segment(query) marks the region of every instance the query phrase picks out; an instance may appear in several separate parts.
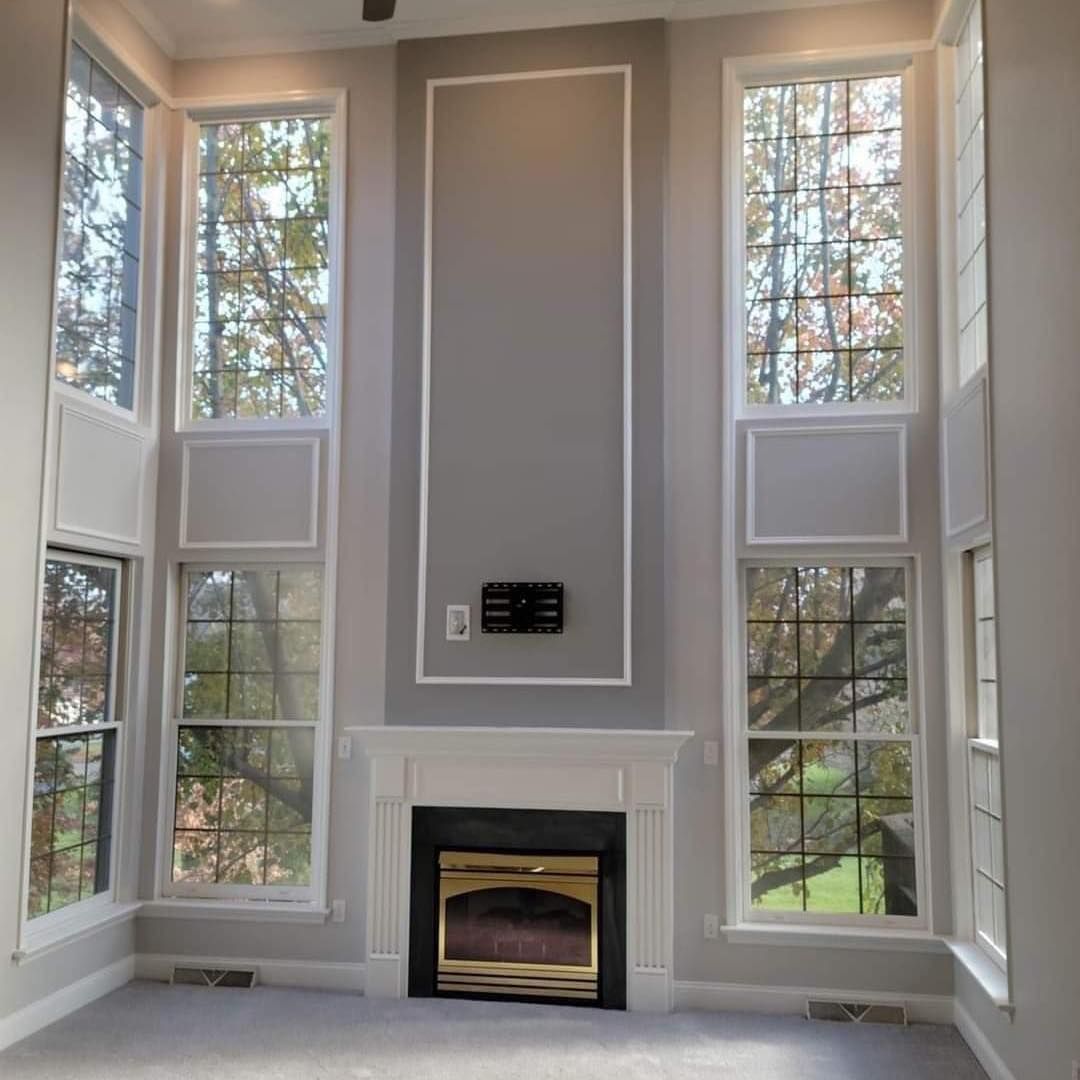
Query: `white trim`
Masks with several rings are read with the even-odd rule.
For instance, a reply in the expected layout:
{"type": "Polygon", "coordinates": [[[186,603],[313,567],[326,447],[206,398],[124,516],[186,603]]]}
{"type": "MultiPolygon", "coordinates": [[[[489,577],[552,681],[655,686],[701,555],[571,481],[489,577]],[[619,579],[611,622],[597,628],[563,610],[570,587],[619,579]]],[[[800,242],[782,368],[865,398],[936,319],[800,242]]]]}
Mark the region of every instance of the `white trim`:
{"type": "Polygon", "coordinates": [[[427,79],[426,93],[423,262],[420,475],[417,578],[415,682],[421,685],[471,685],[632,686],[632,568],[633,492],[632,464],[633,450],[633,241],[632,156],[632,65],[624,64],[427,79]],[[432,676],[425,673],[425,650],[427,591],[432,322],[432,260],[435,90],[439,87],[615,74],[622,74],[624,81],[623,134],[623,297],[623,442],[623,598],[622,607],[623,641],[622,674],[617,677],[432,676]]]}
{"type": "Polygon", "coordinates": [[[364,963],[282,959],[249,958],[156,953],[138,953],[134,958],[134,978],[163,982],[170,982],[175,965],[216,969],[255,969],[258,984],[342,992],[363,993],[365,984],[365,967],[364,963]]]}
{"type": "Polygon", "coordinates": [[[953,998],[954,1025],[974,1055],[991,1080],[1017,1080],[985,1034],[958,999],[953,998]]]}
{"type": "Polygon", "coordinates": [[[997,1008],[1011,1016],[1015,1007],[1011,998],[1006,971],[996,963],[983,947],[967,939],[952,938],[946,939],[946,943],[954,958],[980,987],[997,1008]]]}
{"type": "Polygon", "coordinates": [[[0,1051],[130,982],[135,974],[135,955],[129,955],[5,1016],[0,1018],[0,1051]]]}
{"type": "MultiPolygon", "coordinates": [[[[145,68],[132,52],[117,42],[112,34],[104,27],[92,8],[86,8],[77,0],[72,3],[72,36],[79,40],[86,40],[96,48],[102,48],[110,61],[124,69],[130,87],[148,108],[160,103],[171,109],[175,107],[170,90],[145,68]]],[[[145,27],[141,13],[138,20],[145,27]]],[[[162,49],[168,54],[168,49],[162,49]]]]}
{"type": "Polygon", "coordinates": [[[144,523],[146,440],[141,432],[132,426],[130,419],[125,423],[118,423],[83,408],[84,401],[58,400],[62,397],[70,398],[72,388],[57,385],[58,408],[55,481],[53,495],[53,526],[56,531],[138,547],[142,544],[141,529],[144,523]],[[105,531],[67,522],[61,519],[61,492],[64,475],[60,467],[62,457],[65,421],[72,415],[83,421],[119,435],[135,444],[137,459],[138,487],[135,513],[136,531],[133,535],[105,531]]]}
{"type": "Polygon", "coordinates": [[[331,911],[317,901],[277,901],[266,899],[240,899],[236,900],[170,897],[143,902],[139,912],[140,918],[212,921],[241,921],[253,923],[325,924],[331,911]]]}
{"type": "Polygon", "coordinates": [[[320,481],[320,439],[316,437],[290,437],[283,435],[277,437],[214,439],[184,439],[182,445],[181,487],[179,518],[179,547],[183,550],[212,550],[217,551],[263,549],[313,549],[318,547],[318,532],[320,481]],[[278,539],[223,541],[192,541],[188,534],[189,485],[190,479],[190,456],[192,448],[272,446],[277,447],[296,445],[307,446],[311,453],[311,486],[307,535],[302,539],[278,539]]]}
{"type": "Polygon", "coordinates": [[[992,520],[992,492],[990,458],[990,420],[987,367],[983,364],[969,379],[951,401],[942,408],[942,434],[941,443],[942,465],[942,483],[945,532],[946,539],[951,542],[977,528],[989,528],[992,520]],[[949,421],[980,393],[983,399],[983,452],[985,471],[985,484],[982,492],[987,512],[954,525],[951,521],[949,441],[948,436],[949,421]]]}
{"type": "Polygon", "coordinates": [[[139,902],[117,902],[107,892],[54,913],[61,917],[45,926],[34,925],[50,917],[44,916],[30,924],[28,932],[24,934],[20,947],[12,953],[12,960],[20,966],[91,936],[108,927],[134,919],[141,906],[139,902]]]}
{"type": "Polygon", "coordinates": [[[127,681],[132,669],[130,659],[132,621],[125,577],[127,563],[117,557],[89,554],[45,543],[39,560],[34,622],[32,681],[30,691],[28,720],[30,728],[26,754],[22,824],[21,870],[18,915],[18,943],[15,953],[32,951],[37,943],[48,943],[74,926],[90,925],[103,908],[117,899],[120,838],[127,777],[129,715],[127,707],[132,700],[127,681]],[[112,637],[109,661],[109,696],[106,702],[106,720],[99,724],[78,726],[81,731],[114,732],[113,770],[114,774],[110,829],[108,888],[94,895],[32,919],[28,917],[32,839],[34,776],[38,741],[63,736],[69,729],[61,725],[39,729],[38,714],[45,569],[50,560],[108,568],[116,572],[112,593],[112,637]]]}
{"type": "Polygon", "coordinates": [[[908,514],[907,451],[907,426],[903,424],[887,424],[835,425],[746,427],[746,488],[745,492],[746,542],[748,546],[771,545],[819,545],[842,544],[907,543],[909,539],[908,514]],[[848,434],[882,434],[893,432],[897,438],[898,480],[898,532],[891,534],[850,534],[787,536],[764,536],[756,532],[756,501],[754,491],[756,456],[756,443],[759,438],[848,434]]]}
{"type": "Polygon", "coordinates": [[[934,925],[932,906],[932,866],[929,854],[929,820],[926,757],[922,601],[921,557],[918,553],[860,555],[839,553],[812,556],[820,565],[904,568],[905,573],[907,674],[909,730],[894,736],[840,732],[799,732],[773,733],[752,731],[747,722],[745,687],[748,679],[745,640],[745,570],[758,566],[782,566],[807,560],[801,551],[793,555],[731,560],[736,574],[733,611],[729,603],[724,608],[728,624],[737,628],[729,637],[725,675],[732,689],[725,703],[723,730],[728,783],[727,820],[736,824],[737,832],[725,846],[729,878],[726,888],[727,933],[739,935],[752,926],[771,931],[790,929],[812,935],[832,927],[833,934],[894,935],[899,943],[933,938],[928,929],[934,925]],[[747,790],[749,742],[759,738],[784,738],[848,741],[906,742],[911,750],[917,914],[912,916],[759,910],[751,906],[749,800],[747,790]]]}
{"type": "Polygon", "coordinates": [[[329,860],[329,793],[332,769],[333,722],[332,661],[336,628],[327,594],[328,562],[278,559],[232,561],[226,558],[205,562],[176,562],[169,565],[167,582],[166,641],[163,655],[172,658],[162,682],[162,732],[154,897],[143,906],[148,917],[219,918],[259,921],[326,922],[329,860]],[[258,728],[307,728],[314,732],[313,781],[310,884],[304,885],[236,885],[172,881],[175,824],[178,729],[187,726],[258,728]],[[304,567],[322,571],[323,580],[319,715],[313,720],[258,720],[226,718],[184,718],[182,711],[186,607],[185,574],[202,570],[283,570],[304,567]]]}
{"type": "Polygon", "coordinates": [[[919,245],[916,208],[917,150],[914,57],[933,48],[932,41],[919,40],[894,44],[724,58],[722,65],[723,103],[721,144],[723,148],[721,222],[727,239],[723,246],[722,297],[726,303],[725,342],[729,352],[725,384],[736,420],[871,418],[916,414],[919,407],[918,279],[919,245]],[[904,397],[890,401],[863,401],[774,405],[748,403],[746,391],[745,304],[745,225],[743,119],[742,89],[756,82],[797,81],[892,74],[902,77],[902,150],[901,173],[903,246],[904,397]]]}
{"type": "Polygon", "coordinates": [[[850,1003],[855,1002],[904,1006],[910,1022],[948,1025],[953,1022],[953,999],[947,995],[910,994],[862,989],[852,990],[790,986],[779,986],[676,980],[674,986],[676,1011],[697,1010],[725,1012],[730,1011],[806,1016],[808,999],[850,1003]]]}
{"type": "Polygon", "coordinates": [[[898,951],[931,954],[945,954],[949,950],[944,939],[926,931],[828,924],[815,925],[803,922],[783,924],[755,922],[745,922],[740,924],[720,927],[724,937],[731,943],[790,947],[837,948],[882,951],[898,951]]]}
{"type": "Polygon", "coordinates": [[[344,273],[345,186],[348,90],[340,88],[318,88],[266,93],[177,98],[172,107],[184,111],[182,167],[176,370],[175,427],[178,435],[226,431],[253,434],[329,430],[334,415],[340,416],[343,311],[341,302],[344,273]],[[199,125],[204,122],[241,121],[300,116],[324,116],[330,119],[331,131],[328,228],[329,238],[328,264],[330,305],[327,317],[327,383],[323,414],[307,417],[196,418],[192,416],[193,354],[199,182],[199,125]]]}

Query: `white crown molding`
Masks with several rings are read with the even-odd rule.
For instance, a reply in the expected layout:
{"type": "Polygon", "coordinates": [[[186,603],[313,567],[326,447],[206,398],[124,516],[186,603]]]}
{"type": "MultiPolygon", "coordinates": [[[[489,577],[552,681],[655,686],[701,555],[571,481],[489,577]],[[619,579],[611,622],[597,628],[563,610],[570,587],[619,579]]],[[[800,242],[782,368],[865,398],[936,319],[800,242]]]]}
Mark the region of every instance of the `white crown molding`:
{"type": "MultiPolygon", "coordinates": [[[[172,60],[185,60],[342,49],[385,45],[412,39],[527,30],[656,19],[683,20],[824,7],[837,0],[638,0],[631,2],[607,0],[579,3],[574,0],[549,0],[531,12],[506,13],[494,2],[487,10],[469,15],[416,19],[401,19],[375,26],[351,27],[307,33],[290,32],[234,37],[210,32],[200,38],[185,38],[169,29],[146,0],[119,0],[155,42],[172,60]]],[[[882,0],[854,0],[865,4],[882,0]]]]}

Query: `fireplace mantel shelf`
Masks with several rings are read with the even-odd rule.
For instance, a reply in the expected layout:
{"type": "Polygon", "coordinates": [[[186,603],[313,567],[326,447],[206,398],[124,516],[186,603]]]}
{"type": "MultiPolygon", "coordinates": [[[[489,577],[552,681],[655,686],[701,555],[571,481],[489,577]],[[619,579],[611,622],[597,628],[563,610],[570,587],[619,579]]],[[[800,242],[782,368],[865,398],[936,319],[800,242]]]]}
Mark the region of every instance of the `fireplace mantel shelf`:
{"type": "Polygon", "coordinates": [[[506,758],[521,757],[600,762],[656,761],[674,764],[681,746],[695,734],[691,731],[627,729],[592,729],[561,727],[412,726],[387,725],[383,726],[348,726],[343,730],[353,737],[368,757],[421,755],[425,757],[462,755],[506,758]]]}

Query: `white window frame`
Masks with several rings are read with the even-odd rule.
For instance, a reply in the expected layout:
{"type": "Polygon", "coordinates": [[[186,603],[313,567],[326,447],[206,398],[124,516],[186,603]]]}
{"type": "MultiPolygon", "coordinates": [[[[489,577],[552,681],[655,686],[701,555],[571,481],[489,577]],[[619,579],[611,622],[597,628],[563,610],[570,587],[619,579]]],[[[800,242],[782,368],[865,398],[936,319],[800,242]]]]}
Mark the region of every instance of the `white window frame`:
{"type": "Polygon", "coordinates": [[[920,605],[917,556],[824,555],[801,552],[787,557],[750,558],[737,561],[739,619],[731,643],[732,656],[739,655],[738,665],[733,666],[732,692],[738,702],[726,730],[728,734],[727,759],[728,815],[737,826],[737,837],[727,836],[733,856],[726,865],[730,876],[728,921],[735,927],[765,927],[836,928],[866,931],[923,931],[930,925],[929,897],[931,893],[926,845],[927,801],[921,715],[923,677],[918,628],[920,605]],[[749,742],[762,734],[749,729],[747,719],[746,570],[756,567],[785,567],[794,566],[893,567],[905,570],[909,733],[901,736],[861,736],[857,733],[836,733],[840,739],[879,742],[905,742],[911,745],[917,915],[911,916],[756,910],[751,903],[750,813],[748,789],[749,779],[749,742]]]}
{"type": "Polygon", "coordinates": [[[335,608],[331,591],[333,584],[326,564],[316,560],[233,561],[222,559],[212,561],[176,563],[170,568],[168,629],[167,655],[172,655],[171,676],[166,679],[166,712],[163,734],[156,897],[189,904],[196,910],[200,901],[235,901],[284,902],[284,906],[325,908],[328,859],[329,821],[329,795],[333,722],[333,632],[335,608]],[[172,880],[178,731],[182,727],[306,728],[314,732],[312,813],[311,818],[311,878],[308,886],[235,885],[177,882],[172,880]],[[246,720],[221,718],[185,718],[183,714],[184,670],[187,608],[185,574],[212,571],[269,571],[301,568],[321,569],[323,586],[318,717],[313,721],[246,720]]]}
{"type": "MultiPolygon", "coordinates": [[[[140,220],[138,286],[135,334],[135,348],[131,407],[120,406],[65,382],[56,373],[57,307],[63,236],[64,189],[61,182],[58,199],[50,336],[50,371],[53,394],[78,408],[98,410],[112,418],[132,424],[150,425],[156,410],[154,399],[154,360],[156,349],[157,315],[158,245],[151,242],[159,230],[161,211],[158,189],[159,164],[157,160],[163,146],[156,107],[162,99],[90,26],[79,14],[74,14],[68,39],[64,64],[64,96],[67,92],[72,45],[78,45],[124,89],[143,109],[142,173],[140,181],[140,220]]],[[[65,153],[63,124],[61,155],[65,153]]]]}
{"type": "Polygon", "coordinates": [[[178,306],[178,350],[175,427],[178,432],[245,431],[250,432],[328,430],[335,424],[341,388],[343,305],[346,148],[347,144],[346,96],[345,90],[322,90],[280,94],[260,94],[241,97],[198,99],[177,102],[185,111],[183,142],[180,279],[178,306]],[[327,329],[327,372],[325,408],[321,415],[308,417],[193,418],[192,411],[194,326],[199,184],[199,129],[202,124],[286,119],[324,116],[330,121],[329,240],[329,275],[327,329]]]}
{"type": "Polygon", "coordinates": [[[27,759],[20,911],[19,955],[28,954],[102,919],[117,901],[121,840],[121,809],[123,805],[128,721],[124,705],[126,698],[125,673],[130,622],[127,598],[127,567],[123,559],[78,552],[50,545],[41,564],[34,632],[33,686],[30,716],[31,727],[27,759]],[[114,731],[113,794],[111,813],[109,868],[109,887],[99,893],[30,920],[27,910],[30,893],[30,865],[36,747],[39,740],[57,736],[90,734],[114,731]],[[47,560],[110,568],[116,572],[113,600],[113,636],[109,675],[110,685],[107,719],[104,723],[72,725],[41,730],[37,726],[38,695],[44,603],[44,573],[47,560]]]}
{"type": "MultiPolygon", "coordinates": [[[[966,794],[968,809],[970,872],[970,887],[972,891],[972,927],[975,942],[1003,972],[1007,972],[1008,936],[1007,918],[1008,898],[1007,878],[1005,874],[990,876],[980,869],[977,836],[979,815],[988,816],[1003,826],[999,737],[991,738],[984,734],[982,723],[982,702],[979,694],[978,623],[976,568],[978,562],[993,558],[992,545],[984,544],[970,550],[965,555],[966,598],[965,619],[969,664],[965,679],[968,699],[969,734],[967,740],[966,775],[966,794]],[[1004,922],[1000,935],[991,937],[983,932],[979,924],[977,888],[979,875],[985,876],[1001,894],[1003,905],[1001,914],[1004,922]],[[980,758],[986,761],[988,783],[985,798],[980,798],[976,776],[980,758]]],[[[999,859],[1004,860],[1004,847],[999,852],[991,839],[992,862],[995,869],[999,859]]],[[[995,714],[995,727],[999,732],[1000,716],[995,714]]],[[[999,912],[992,910],[992,919],[996,923],[999,912]]],[[[995,598],[994,633],[996,639],[996,602],[995,598]]]]}
{"type": "Polygon", "coordinates": [[[916,114],[913,65],[916,48],[868,48],[726,59],[723,66],[723,125],[724,153],[722,206],[725,322],[724,341],[727,354],[727,392],[734,405],[734,420],[796,418],[875,417],[914,413],[918,407],[918,253],[916,210],[916,114]],[[745,213],[743,116],[744,92],[749,86],[867,77],[899,74],[902,78],[902,193],[904,300],[904,396],[894,401],[862,401],[776,405],[748,403],[746,392],[745,213]]]}

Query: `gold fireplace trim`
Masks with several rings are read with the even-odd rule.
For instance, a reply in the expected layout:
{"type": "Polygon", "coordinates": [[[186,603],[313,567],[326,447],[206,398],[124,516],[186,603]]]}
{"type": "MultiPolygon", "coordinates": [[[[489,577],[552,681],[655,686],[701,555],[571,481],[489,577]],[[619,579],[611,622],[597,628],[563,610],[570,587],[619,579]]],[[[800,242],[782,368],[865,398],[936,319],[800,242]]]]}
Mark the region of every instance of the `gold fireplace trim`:
{"type": "Polygon", "coordinates": [[[598,856],[510,854],[445,851],[439,854],[438,950],[437,989],[457,993],[517,995],[598,1000],[599,943],[598,922],[599,864],[598,856]],[[564,895],[587,904],[590,914],[590,963],[586,965],[564,965],[520,962],[448,959],[446,955],[446,904],[449,899],[470,892],[507,885],[564,895]]]}

